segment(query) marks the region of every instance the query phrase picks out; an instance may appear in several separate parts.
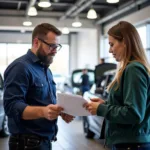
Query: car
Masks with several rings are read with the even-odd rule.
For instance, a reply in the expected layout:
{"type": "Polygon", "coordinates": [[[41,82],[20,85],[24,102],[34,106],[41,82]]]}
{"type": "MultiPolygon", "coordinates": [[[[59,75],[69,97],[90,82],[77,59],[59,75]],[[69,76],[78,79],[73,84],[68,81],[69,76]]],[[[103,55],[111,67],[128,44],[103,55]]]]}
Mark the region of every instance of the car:
{"type": "MultiPolygon", "coordinates": [[[[102,98],[103,100],[107,100],[108,94],[106,91],[106,88],[111,81],[113,80],[116,70],[116,64],[108,64],[109,66],[108,68],[104,65],[105,69],[100,68],[103,66],[96,67],[95,70],[95,82],[89,91],[85,92],[83,96],[86,99],[98,97],[102,98]],[[102,71],[102,69],[103,70],[103,74],[102,71]]],[[[83,119],[83,127],[84,133],[86,138],[93,138],[96,134],[100,139],[104,139],[105,124],[105,120],[104,117],[98,116],[84,116],[83,119]]],[[[105,65],[107,65],[106,63],[105,65]]]]}
{"type": "Polygon", "coordinates": [[[64,90],[64,86],[66,79],[66,77],[58,73],[53,73],[53,77],[55,84],[56,82],[56,87],[57,91],[63,92],[62,91],[64,90]]]}
{"type": "MultiPolygon", "coordinates": [[[[82,70],[83,72],[83,69],[75,69],[77,70],[73,70],[71,77],[71,81],[73,92],[73,94],[77,94],[81,95],[81,90],[80,92],[81,85],[81,80],[82,82],[81,77],[82,73],[83,74],[82,70]]],[[[87,69],[87,73],[89,77],[89,81],[90,87],[93,85],[94,81],[94,70],[90,69],[87,69]]]]}
{"type": "Polygon", "coordinates": [[[3,91],[4,93],[3,88],[3,82],[4,84],[2,76],[0,73],[0,136],[3,137],[9,136],[8,126],[8,122],[7,117],[5,114],[3,104],[3,91]]]}

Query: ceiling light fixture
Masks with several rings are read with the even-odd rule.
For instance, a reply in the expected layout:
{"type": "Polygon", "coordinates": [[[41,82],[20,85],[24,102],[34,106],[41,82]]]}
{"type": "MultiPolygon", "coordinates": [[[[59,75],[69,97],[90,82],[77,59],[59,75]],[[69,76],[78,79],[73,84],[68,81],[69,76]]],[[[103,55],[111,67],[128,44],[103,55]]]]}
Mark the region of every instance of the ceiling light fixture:
{"type": "Polygon", "coordinates": [[[87,18],[90,19],[96,19],[97,18],[97,14],[95,10],[92,8],[88,11],[87,16],[87,18]]]}
{"type": "Polygon", "coordinates": [[[26,26],[31,26],[32,24],[32,22],[28,20],[27,20],[23,22],[23,25],[26,26]]]}
{"type": "Polygon", "coordinates": [[[80,22],[78,17],[76,17],[74,22],[72,24],[73,27],[81,27],[82,25],[82,23],[80,22]]]}
{"type": "Polygon", "coordinates": [[[35,7],[33,6],[31,7],[30,7],[28,12],[28,16],[36,16],[37,15],[37,11],[35,7]]]}
{"type": "Polygon", "coordinates": [[[39,8],[40,7],[46,8],[51,6],[51,4],[49,0],[40,0],[38,4],[39,8]]]}
{"type": "Polygon", "coordinates": [[[65,34],[69,34],[69,29],[66,27],[65,26],[62,30],[62,33],[65,34]]]}
{"type": "Polygon", "coordinates": [[[118,0],[107,0],[108,3],[118,3],[120,1],[118,0]]]}

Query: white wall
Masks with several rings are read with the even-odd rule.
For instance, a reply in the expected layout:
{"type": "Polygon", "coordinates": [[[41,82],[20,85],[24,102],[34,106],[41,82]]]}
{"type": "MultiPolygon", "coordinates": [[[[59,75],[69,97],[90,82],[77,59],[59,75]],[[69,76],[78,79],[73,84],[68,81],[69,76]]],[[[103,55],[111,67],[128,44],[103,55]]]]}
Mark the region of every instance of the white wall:
{"type": "MultiPolygon", "coordinates": [[[[1,36],[0,41],[0,43],[17,43],[15,42],[20,43],[31,43],[32,41],[32,34],[30,33],[18,33],[20,32],[16,33],[8,33],[0,32],[0,38],[1,36]]],[[[60,43],[64,44],[68,44],[68,35],[64,35],[60,36],[60,43]]]]}
{"type": "Polygon", "coordinates": [[[114,25],[116,24],[121,20],[127,21],[135,25],[141,24],[142,23],[149,22],[150,20],[150,6],[147,7],[139,11],[129,15],[125,17],[121,18],[120,19],[110,23],[111,24],[106,25],[104,29],[105,36],[107,33],[107,32],[109,29],[110,28],[114,25]]]}
{"type": "Polygon", "coordinates": [[[70,46],[69,59],[69,70],[71,74],[73,70],[77,69],[77,61],[78,63],[77,55],[78,51],[77,53],[77,38],[78,34],[77,33],[73,33],[69,35],[69,42],[70,46]]]}
{"type": "MultiPolygon", "coordinates": [[[[24,17],[13,17],[15,16],[10,17],[4,16],[0,16],[0,29],[15,30],[19,30],[24,29],[28,31],[32,31],[35,26],[41,23],[45,23],[44,22],[52,24],[57,27],[60,28],[64,27],[64,25],[68,25],[67,26],[71,31],[73,30],[74,32],[74,28],[72,26],[72,21],[73,23],[74,19],[68,19],[61,21],[57,20],[59,19],[49,18],[34,17],[30,17],[30,21],[32,22],[32,26],[28,27],[25,27],[21,24],[27,19],[24,17]]],[[[94,22],[88,19],[80,19],[80,20],[82,23],[82,27],[79,29],[87,29],[91,28],[91,29],[95,27],[93,23],[94,22]]]]}
{"type": "Polygon", "coordinates": [[[77,41],[78,45],[77,52],[77,68],[82,68],[86,67],[91,68],[93,69],[97,63],[98,57],[98,43],[97,30],[95,29],[91,30],[89,30],[82,32],[81,31],[78,35],[77,41]]]}

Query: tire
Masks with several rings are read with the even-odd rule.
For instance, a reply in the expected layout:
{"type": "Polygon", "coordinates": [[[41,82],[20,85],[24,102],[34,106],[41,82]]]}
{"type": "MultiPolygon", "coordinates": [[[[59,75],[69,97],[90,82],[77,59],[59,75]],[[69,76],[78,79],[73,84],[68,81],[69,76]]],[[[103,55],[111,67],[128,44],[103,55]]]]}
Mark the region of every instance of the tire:
{"type": "Polygon", "coordinates": [[[3,120],[2,129],[0,132],[0,136],[2,137],[6,137],[9,136],[8,124],[8,120],[6,115],[5,115],[3,120]]]}
{"type": "Polygon", "coordinates": [[[83,127],[84,133],[86,138],[91,139],[93,139],[95,135],[95,133],[90,130],[89,127],[89,123],[86,117],[83,117],[83,127]]]}

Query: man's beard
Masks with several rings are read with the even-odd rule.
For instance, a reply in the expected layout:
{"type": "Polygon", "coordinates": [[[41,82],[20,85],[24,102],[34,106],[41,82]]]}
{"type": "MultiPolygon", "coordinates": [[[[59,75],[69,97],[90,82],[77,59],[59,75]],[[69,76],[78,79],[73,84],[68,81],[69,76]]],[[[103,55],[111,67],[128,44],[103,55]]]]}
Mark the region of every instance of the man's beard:
{"type": "Polygon", "coordinates": [[[41,45],[37,51],[37,53],[36,53],[38,58],[46,65],[49,66],[53,61],[53,57],[49,55],[45,56],[46,55],[43,55],[42,51],[42,47],[41,45]]]}

